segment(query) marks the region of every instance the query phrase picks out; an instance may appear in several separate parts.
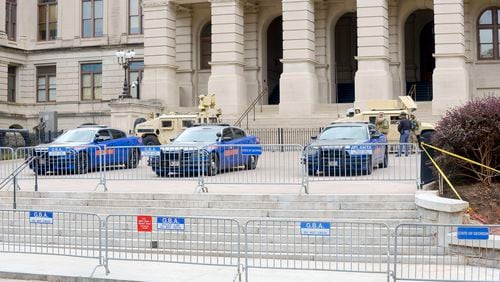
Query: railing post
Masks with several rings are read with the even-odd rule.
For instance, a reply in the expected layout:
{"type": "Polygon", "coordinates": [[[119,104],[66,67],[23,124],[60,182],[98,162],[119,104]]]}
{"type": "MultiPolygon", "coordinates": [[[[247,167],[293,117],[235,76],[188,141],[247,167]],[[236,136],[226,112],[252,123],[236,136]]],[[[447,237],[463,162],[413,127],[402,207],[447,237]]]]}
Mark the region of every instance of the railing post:
{"type": "Polygon", "coordinates": [[[17,203],[16,196],[17,184],[16,177],[14,174],[13,181],[13,209],[16,209],[17,207],[17,203]]]}

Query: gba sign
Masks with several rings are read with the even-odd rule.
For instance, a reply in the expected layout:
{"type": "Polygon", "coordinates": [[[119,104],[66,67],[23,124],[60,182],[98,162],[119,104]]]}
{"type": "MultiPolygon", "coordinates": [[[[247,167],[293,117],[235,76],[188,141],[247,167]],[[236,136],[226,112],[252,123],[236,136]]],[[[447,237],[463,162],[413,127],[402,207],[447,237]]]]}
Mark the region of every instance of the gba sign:
{"type": "Polygon", "coordinates": [[[185,218],[175,217],[157,217],[157,230],[171,230],[184,231],[185,227],[185,218]]]}
{"type": "Polygon", "coordinates": [[[301,235],[306,236],[330,236],[330,229],[331,227],[329,222],[300,222],[300,229],[301,235]]]}
{"type": "Polygon", "coordinates": [[[32,224],[53,224],[53,212],[43,211],[30,211],[29,214],[29,222],[32,224]]]}

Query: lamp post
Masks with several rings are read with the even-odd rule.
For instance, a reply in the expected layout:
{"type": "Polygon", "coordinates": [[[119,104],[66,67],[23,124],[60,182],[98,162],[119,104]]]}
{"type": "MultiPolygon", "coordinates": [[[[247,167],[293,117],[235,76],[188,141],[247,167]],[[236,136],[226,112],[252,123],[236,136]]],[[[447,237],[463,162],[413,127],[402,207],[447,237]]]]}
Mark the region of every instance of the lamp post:
{"type": "Polygon", "coordinates": [[[124,50],[120,50],[115,53],[115,56],[116,54],[118,64],[124,69],[124,76],[123,91],[121,95],[120,94],[120,98],[131,98],[130,91],[129,92],[128,74],[129,64],[131,60],[135,57],[135,52],[134,50],[122,51],[124,50]]]}

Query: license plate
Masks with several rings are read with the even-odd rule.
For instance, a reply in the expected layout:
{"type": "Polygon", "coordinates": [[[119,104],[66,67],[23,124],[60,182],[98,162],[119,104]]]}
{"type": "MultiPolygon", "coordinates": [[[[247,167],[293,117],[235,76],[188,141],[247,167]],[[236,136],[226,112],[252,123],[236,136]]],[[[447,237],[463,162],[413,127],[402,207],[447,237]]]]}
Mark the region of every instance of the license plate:
{"type": "Polygon", "coordinates": [[[329,161],[328,164],[330,166],[338,166],[338,162],[336,161],[329,161]]]}
{"type": "Polygon", "coordinates": [[[169,166],[174,167],[179,167],[180,165],[180,161],[169,161],[169,166]]]}

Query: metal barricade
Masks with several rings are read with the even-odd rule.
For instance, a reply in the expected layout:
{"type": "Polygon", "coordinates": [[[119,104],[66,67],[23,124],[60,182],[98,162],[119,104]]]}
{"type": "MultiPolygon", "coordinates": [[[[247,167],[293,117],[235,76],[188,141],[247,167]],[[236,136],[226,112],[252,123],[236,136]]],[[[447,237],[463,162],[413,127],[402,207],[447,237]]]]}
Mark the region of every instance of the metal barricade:
{"type": "Polygon", "coordinates": [[[218,145],[206,151],[211,161],[211,164],[215,164],[216,168],[208,172],[203,178],[203,184],[263,184],[286,185],[303,185],[303,171],[300,165],[300,159],[302,152],[302,146],[297,145],[239,144],[225,144],[223,145],[218,145]]]}
{"type": "Polygon", "coordinates": [[[106,265],[109,266],[109,260],[148,261],[220,266],[230,266],[238,268],[236,276],[241,282],[240,256],[240,225],[236,220],[215,218],[161,216],[135,215],[111,215],[106,218],[106,243],[105,250],[106,265]]]}
{"type": "Polygon", "coordinates": [[[500,225],[441,225],[419,224],[402,224],[396,227],[394,245],[394,258],[393,275],[394,281],[402,280],[423,281],[500,281],[500,225]]]}
{"type": "Polygon", "coordinates": [[[373,273],[386,273],[389,281],[389,250],[390,232],[387,225],[380,223],[348,222],[329,221],[325,222],[311,221],[263,220],[253,220],[248,222],[245,227],[245,273],[247,282],[250,268],[313,270],[338,271],[373,273]]]}
{"type": "Polygon", "coordinates": [[[8,210],[0,210],[0,234],[1,238],[0,247],[0,252],[9,253],[39,254],[77,257],[97,259],[99,263],[97,267],[101,266],[105,267],[102,250],[103,250],[102,233],[102,223],[100,218],[97,214],[68,212],[48,211],[8,210]]]}
{"type": "Polygon", "coordinates": [[[399,144],[366,143],[362,144],[351,144],[311,145],[306,147],[303,153],[302,162],[306,177],[306,182],[331,181],[391,181],[395,180],[400,181],[414,181],[419,184],[420,154],[420,150],[416,144],[399,144]]]}
{"type": "Polygon", "coordinates": [[[9,176],[12,172],[14,168],[14,163],[16,162],[15,158],[15,154],[13,149],[8,147],[0,147],[0,181],[3,180],[9,176]]]}
{"type": "Polygon", "coordinates": [[[103,167],[107,165],[106,160],[108,152],[106,148],[93,145],[83,145],[79,146],[41,146],[17,148],[15,151],[16,161],[13,166],[19,165],[25,159],[31,156],[37,157],[34,161],[30,163],[29,168],[24,170],[17,176],[17,180],[26,180],[35,178],[35,173],[39,180],[48,179],[94,179],[98,180],[97,186],[103,185],[105,189],[105,181],[103,171],[103,167]]]}

